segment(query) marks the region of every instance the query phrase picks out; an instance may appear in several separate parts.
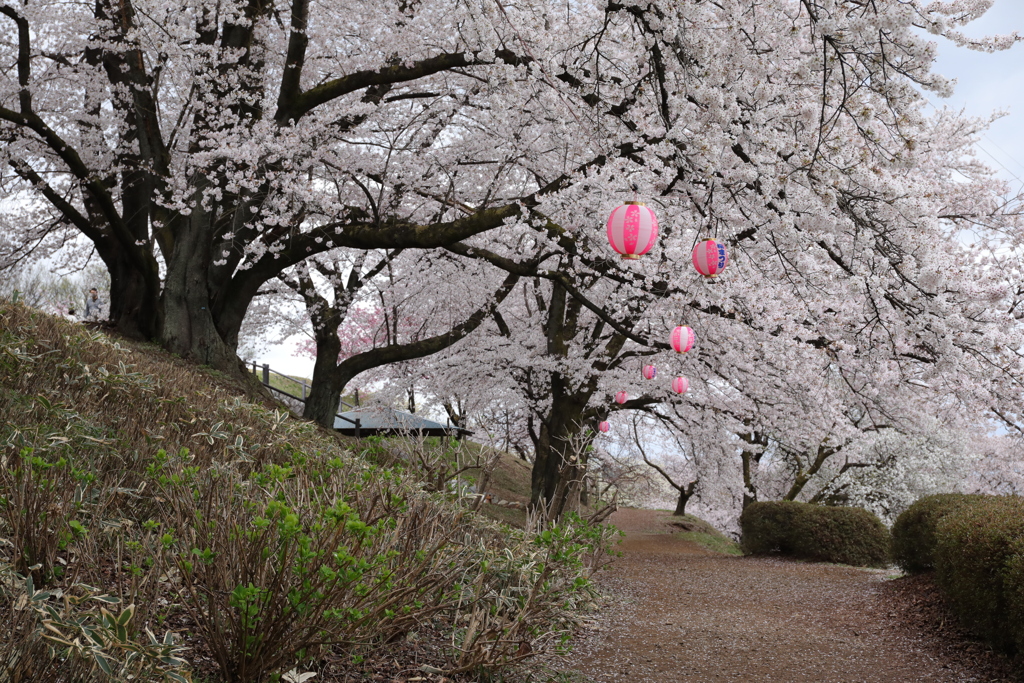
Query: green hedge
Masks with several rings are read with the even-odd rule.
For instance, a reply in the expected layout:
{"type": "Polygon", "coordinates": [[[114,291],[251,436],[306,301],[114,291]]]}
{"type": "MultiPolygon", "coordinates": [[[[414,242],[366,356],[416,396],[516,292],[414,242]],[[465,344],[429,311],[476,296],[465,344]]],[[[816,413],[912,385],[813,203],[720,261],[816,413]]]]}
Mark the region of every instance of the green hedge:
{"type": "Polygon", "coordinates": [[[1024,502],[1020,497],[986,496],[973,501],[939,519],[936,526],[935,566],[937,583],[964,624],[1000,650],[1012,651],[1020,644],[1024,644],[1024,611],[1010,608],[1024,588],[1024,577],[1018,569],[1020,562],[1019,555],[1024,549],[1024,502]]]}
{"type": "Polygon", "coordinates": [[[785,502],[755,502],[745,508],[740,518],[741,532],[741,547],[745,554],[766,554],[776,552],[788,555],[793,552],[790,540],[794,520],[797,515],[800,504],[785,502]]]}
{"type": "Polygon", "coordinates": [[[748,505],[741,516],[742,546],[747,554],[762,554],[776,552],[803,559],[840,563],[858,566],[886,566],[889,558],[889,532],[876,516],[861,508],[821,506],[794,502],[761,502],[748,505]]]}
{"type": "Polygon", "coordinates": [[[1006,561],[1003,571],[1003,622],[1008,626],[1006,630],[1012,642],[1004,642],[1000,644],[998,640],[994,643],[1002,649],[1016,653],[1024,653],[1024,548],[1020,538],[1014,541],[1015,548],[1014,552],[1006,561]]]}
{"type": "Polygon", "coordinates": [[[956,494],[936,494],[919,499],[898,517],[892,529],[892,549],[893,561],[908,573],[918,573],[933,570],[935,566],[934,554],[936,542],[935,530],[938,522],[948,514],[984,497],[980,495],[956,494]]]}
{"type": "Polygon", "coordinates": [[[1013,496],[962,495],[949,494],[922,498],[901,515],[893,529],[894,551],[900,564],[909,571],[920,571],[934,566],[936,583],[963,624],[998,649],[1007,652],[1024,652],[1024,499],[1013,496]]]}

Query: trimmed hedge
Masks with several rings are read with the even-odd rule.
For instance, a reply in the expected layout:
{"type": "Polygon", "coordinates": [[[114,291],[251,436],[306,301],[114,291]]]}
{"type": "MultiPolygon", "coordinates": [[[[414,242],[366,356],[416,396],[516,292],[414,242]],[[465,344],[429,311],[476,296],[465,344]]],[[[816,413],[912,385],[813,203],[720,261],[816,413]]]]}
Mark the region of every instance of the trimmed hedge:
{"type": "Polygon", "coordinates": [[[1011,609],[1010,604],[1020,602],[1017,598],[1024,588],[1024,578],[1019,571],[1007,571],[1020,565],[1020,554],[1024,549],[1024,501],[1018,497],[1002,496],[984,496],[944,516],[937,521],[935,555],[936,582],[963,623],[998,649],[1011,652],[1024,642],[1024,611],[1011,609]]]}
{"type": "Polygon", "coordinates": [[[740,517],[741,533],[741,546],[744,554],[765,554],[777,552],[787,555],[792,554],[791,533],[795,518],[798,514],[799,503],[781,502],[755,502],[746,507],[740,517]]]}
{"type": "Polygon", "coordinates": [[[923,498],[905,511],[896,522],[893,542],[900,564],[910,572],[934,567],[936,583],[963,624],[996,648],[1009,653],[1024,652],[1024,498],[1015,496],[961,495],[950,494],[923,498]]]}
{"type": "Polygon", "coordinates": [[[1008,626],[1007,630],[1012,639],[1012,643],[1002,645],[1004,649],[1016,653],[1024,653],[1024,548],[1021,540],[1017,539],[1014,543],[1016,547],[1014,552],[1008,559],[1005,564],[1002,577],[1003,583],[1003,609],[1005,610],[1003,620],[1008,626]]]}
{"type": "Polygon", "coordinates": [[[861,508],[823,506],[794,502],[760,502],[748,505],[741,516],[742,546],[746,554],[763,554],[775,552],[807,560],[842,563],[857,566],[884,566],[888,564],[890,539],[888,530],[876,516],[861,508]]]}
{"type": "Polygon", "coordinates": [[[935,566],[934,554],[936,543],[936,526],[943,517],[984,496],[983,495],[955,494],[937,494],[924,497],[914,503],[898,517],[892,529],[892,551],[893,561],[907,573],[920,573],[933,570],[935,566]]]}

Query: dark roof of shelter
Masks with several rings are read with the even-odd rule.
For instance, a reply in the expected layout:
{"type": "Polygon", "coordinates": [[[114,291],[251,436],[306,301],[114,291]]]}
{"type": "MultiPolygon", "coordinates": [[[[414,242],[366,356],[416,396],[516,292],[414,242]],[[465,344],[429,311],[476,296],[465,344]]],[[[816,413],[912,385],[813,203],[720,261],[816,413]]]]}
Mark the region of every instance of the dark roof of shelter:
{"type": "Polygon", "coordinates": [[[448,436],[469,431],[453,426],[447,426],[410,413],[387,408],[376,407],[372,408],[362,408],[342,413],[335,417],[334,429],[342,434],[354,435],[355,429],[354,420],[360,419],[360,436],[367,436],[379,434],[398,434],[411,432],[428,436],[448,436]]]}

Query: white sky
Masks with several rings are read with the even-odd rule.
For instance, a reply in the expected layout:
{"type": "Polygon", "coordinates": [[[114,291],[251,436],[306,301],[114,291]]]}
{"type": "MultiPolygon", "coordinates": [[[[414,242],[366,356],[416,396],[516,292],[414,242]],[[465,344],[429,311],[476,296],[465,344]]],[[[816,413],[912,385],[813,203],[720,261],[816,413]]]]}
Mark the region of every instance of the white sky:
{"type": "MultiPolygon", "coordinates": [[[[979,143],[979,158],[999,171],[1019,191],[1024,184],[1024,44],[1019,43],[1009,50],[993,53],[978,52],[956,46],[944,39],[935,37],[939,44],[939,57],[935,69],[937,73],[957,80],[954,96],[944,99],[929,94],[932,103],[937,107],[945,106],[975,116],[987,116],[996,111],[1006,111],[1007,115],[995,122],[979,143]]],[[[963,32],[970,36],[978,37],[1016,32],[1024,36],[1024,0],[996,0],[994,6],[979,20],[967,26],[963,32]]],[[[313,359],[294,356],[296,339],[275,347],[260,356],[259,361],[269,363],[274,369],[287,374],[312,376],[313,359]]]]}
{"type": "MultiPolygon", "coordinates": [[[[1006,111],[1008,115],[995,122],[978,144],[980,159],[999,170],[1004,177],[1014,182],[1014,189],[1019,189],[1024,182],[1024,75],[1024,45],[1019,43],[1009,50],[993,53],[978,52],[958,47],[942,38],[936,38],[939,43],[939,58],[934,70],[944,76],[957,79],[954,96],[944,99],[931,95],[931,102],[938,107],[946,106],[977,116],[986,116],[996,111],[1006,111]]],[[[977,37],[1017,32],[1024,37],[1024,0],[996,0],[994,6],[979,20],[968,25],[963,32],[970,36],[977,37]]]]}

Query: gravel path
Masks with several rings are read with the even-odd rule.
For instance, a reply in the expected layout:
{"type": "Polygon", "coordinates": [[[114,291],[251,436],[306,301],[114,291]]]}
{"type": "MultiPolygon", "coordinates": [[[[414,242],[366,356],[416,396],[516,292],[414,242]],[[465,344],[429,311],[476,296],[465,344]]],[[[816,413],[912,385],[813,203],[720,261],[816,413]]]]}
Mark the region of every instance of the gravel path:
{"type": "Polygon", "coordinates": [[[882,588],[888,572],[764,558],[744,558],[712,553],[670,534],[666,513],[646,510],[619,510],[610,520],[627,534],[620,548],[624,555],[596,579],[613,599],[579,640],[566,663],[595,682],[626,681],[633,683],[672,681],[757,681],[835,683],[888,683],[993,680],[941,655],[923,638],[900,626],[882,588]]]}

